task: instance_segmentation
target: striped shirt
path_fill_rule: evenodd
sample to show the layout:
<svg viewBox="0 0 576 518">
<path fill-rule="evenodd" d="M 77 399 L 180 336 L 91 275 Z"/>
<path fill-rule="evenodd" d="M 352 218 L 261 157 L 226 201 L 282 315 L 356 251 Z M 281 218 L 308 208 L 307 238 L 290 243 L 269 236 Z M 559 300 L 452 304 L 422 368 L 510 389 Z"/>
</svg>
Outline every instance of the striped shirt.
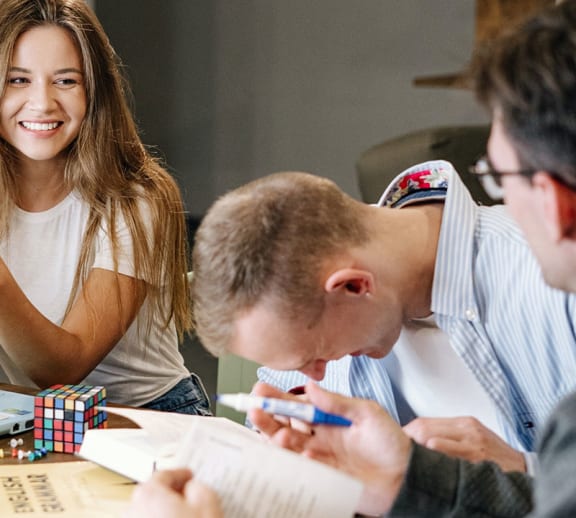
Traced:
<svg viewBox="0 0 576 518">
<path fill-rule="evenodd" d="M 416 165 L 400 174 L 385 192 L 379 204 L 399 207 L 408 198 L 422 202 L 427 193 L 399 193 L 399 185 L 411 175 L 423 172 L 445 179 L 428 188 L 429 198 L 440 199 L 446 196 L 436 258 L 431 307 L 438 326 L 449 335 L 451 345 L 476 378 L 496 407 L 506 439 L 514 448 L 533 452 L 536 435 L 557 402 L 576 387 L 576 296 L 549 287 L 544 281 L 539 267 L 518 227 L 502 206 L 485 207 L 476 205 L 452 165 L 442 160 Z M 320 384 L 330 390 L 352 396 L 374 399 L 398 420 L 393 388 L 384 360 L 350 356 L 328 363 L 325 379 Z M 302 373 L 259 368 L 258 378 L 285 390 L 308 381 Z"/>
</svg>

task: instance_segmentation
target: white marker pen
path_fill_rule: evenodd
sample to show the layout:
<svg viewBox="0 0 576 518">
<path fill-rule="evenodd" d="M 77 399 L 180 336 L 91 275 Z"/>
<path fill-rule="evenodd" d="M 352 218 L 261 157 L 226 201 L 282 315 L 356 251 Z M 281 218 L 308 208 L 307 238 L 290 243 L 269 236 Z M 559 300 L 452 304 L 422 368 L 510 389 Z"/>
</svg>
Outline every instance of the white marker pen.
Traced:
<svg viewBox="0 0 576 518">
<path fill-rule="evenodd" d="M 236 394 L 221 394 L 217 396 L 217 402 L 242 412 L 257 408 L 269 413 L 297 419 L 312 424 L 321 424 L 341 426 L 349 426 L 353 423 L 344 417 L 324 412 L 310 404 L 294 401 L 256 396 L 244 393 L 238 393 Z"/>
</svg>

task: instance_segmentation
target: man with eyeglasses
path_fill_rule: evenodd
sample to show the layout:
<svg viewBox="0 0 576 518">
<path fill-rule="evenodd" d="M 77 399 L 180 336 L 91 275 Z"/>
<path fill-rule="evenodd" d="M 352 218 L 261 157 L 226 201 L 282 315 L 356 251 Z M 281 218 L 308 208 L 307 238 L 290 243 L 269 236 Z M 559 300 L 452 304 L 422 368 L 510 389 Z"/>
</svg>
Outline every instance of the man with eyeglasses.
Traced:
<svg viewBox="0 0 576 518">
<path fill-rule="evenodd" d="M 504 198 L 509 212 L 518 223 L 536 257 L 546 282 L 554 289 L 576 292 L 576 0 L 567 0 L 544 11 L 475 57 L 471 73 L 472 84 L 479 100 L 491 111 L 493 118 L 487 156 L 479 161 L 473 169 L 491 196 Z M 351 399 L 324 391 L 310 383 L 307 387 L 308 398 L 322 410 L 343 415 L 354 422 L 350 428 L 316 427 L 314 435 L 303 434 L 282 425 L 261 412 L 252 412 L 250 419 L 278 443 L 338 467 L 360 478 L 366 484 L 361 509 L 365 513 L 392 516 L 446 516 L 487 517 L 491 516 L 576 517 L 576 483 L 573 476 L 576 463 L 576 392 L 572 392 L 554 410 L 543 432 L 538 435 L 540 469 L 535 479 L 517 472 L 505 473 L 490 461 L 474 464 L 438 453 L 411 441 L 385 411 L 370 402 Z M 541 370 L 544 388 L 563 367 L 552 361 L 535 366 Z M 287 397 L 263 383 L 254 390 L 259 395 Z M 518 349 L 516 353 L 531 362 L 531 344 L 527 342 L 524 350 Z M 574 314 L 573 304 L 567 304 L 556 311 Z M 526 308 L 540 305 L 541 300 L 525 299 Z M 515 279 L 508 287 L 512 299 L 517 288 Z M 558 344 L 551 340 L 544 344 L 551 352 Z M 540 324 L 553 327 L 558 323 L 540 320 Z M 493 267 L 501 268 L 496 257 Z"/>
</svg>

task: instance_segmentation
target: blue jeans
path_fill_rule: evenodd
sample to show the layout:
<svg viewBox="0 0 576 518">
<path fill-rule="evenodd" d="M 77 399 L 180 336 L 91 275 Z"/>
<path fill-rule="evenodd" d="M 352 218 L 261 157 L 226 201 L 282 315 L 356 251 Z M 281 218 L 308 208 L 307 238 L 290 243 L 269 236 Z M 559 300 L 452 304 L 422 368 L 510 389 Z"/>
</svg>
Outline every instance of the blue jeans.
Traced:
<svg viewBox="0 0 576 518">
<path fill-rule="evenodd" d="M 155 410 L 165 411 L 204 416 L 211 416 L 210 403 L 208 396 L 200 379 L 196 374 L 192 373 L 189 377 L 182 380 L 170 390 L 142 407 Z"/>
</svg>

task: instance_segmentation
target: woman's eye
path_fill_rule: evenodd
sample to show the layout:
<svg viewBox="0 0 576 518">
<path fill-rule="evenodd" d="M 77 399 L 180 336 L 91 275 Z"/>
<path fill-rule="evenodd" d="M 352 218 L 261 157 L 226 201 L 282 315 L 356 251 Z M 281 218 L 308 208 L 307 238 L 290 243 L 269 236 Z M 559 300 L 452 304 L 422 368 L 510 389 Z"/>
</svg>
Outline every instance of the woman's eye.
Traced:
<svg viewBox="0 0 576 518">
<path fill-rule="evenodd" d="M 80 83 L 79 82 L 78 80 L 74 78 L 60 78 L 55 81 L 55 85 L 66 88 L 72 87 Z"/>
<path fill-rule="evenodd" d="M 17 86 L 20 85 L 24 85 L 29 83 L 30 82 L 28 78 L 22 77 L 13 77 L 8 79 L 8 84 Z"/>
</svg>

